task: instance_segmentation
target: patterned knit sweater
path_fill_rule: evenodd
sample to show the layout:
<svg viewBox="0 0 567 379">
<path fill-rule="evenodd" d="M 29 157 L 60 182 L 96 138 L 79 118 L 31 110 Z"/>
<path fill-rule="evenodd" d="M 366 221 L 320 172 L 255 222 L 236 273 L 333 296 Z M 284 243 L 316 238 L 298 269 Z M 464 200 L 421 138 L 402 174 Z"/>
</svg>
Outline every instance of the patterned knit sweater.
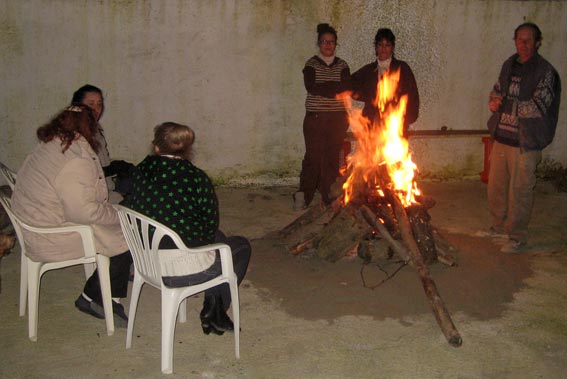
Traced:
<svg viewBox="0 0 567 379">
<path fill-rule="evenodd" d="M 147 157 L 138 165 L 133 181 L 133 191 L 129 205 L 133 209 L 169 227 L 179 234 L 187 246 L 192 247 L 200 246 L 214 242 L 215 233 L 219 225 L 218 201 L 211 181 L 205 172 L 193 165 L 190 161 L 183 159 L 176 159 L 163 156 L 153 155 Z"/>
<path fill-rule="evenodd" d="M 329 66 L 322 59 L 317 56 L 313 56 L 307 61 L 303 70 L 305 87 L 308 93 L 305 104 L 307 112 L 344 112 L 345 108 L 343 100 L 335 98 L 337 94 L 350 89 L 350 70 L 348 64 L 337 56 Z"/>
</svg>

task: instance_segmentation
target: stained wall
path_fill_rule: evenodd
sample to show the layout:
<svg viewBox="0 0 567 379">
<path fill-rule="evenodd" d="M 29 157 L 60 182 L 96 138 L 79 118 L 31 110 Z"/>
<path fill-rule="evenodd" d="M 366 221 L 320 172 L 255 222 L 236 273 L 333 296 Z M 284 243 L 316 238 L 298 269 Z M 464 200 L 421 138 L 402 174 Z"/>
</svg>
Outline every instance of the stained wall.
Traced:
<svg viewBox="0 0 567 379">
<path fill-rule="evenodd" d="M 134 0 L 130 1 L 2 0 L 0 4 L 0 159 L 16 170 L 36 143 L 35 130 L 69 102 L 73 91 L 87 82 L 104 89 L 107 108 L 101 121 L 106 131 L 111 154 L 114 158 L 138 162 L 148 153 L 153 127 L 164 120 L 186 123 L 196 131 L 195 163 L 207 171 L 217 183 L 278 182 L 282 179 L 297 180 L 304 149 L 302 131 L 305 93 L 301 71 L 306 60 L 316 52 L 316 24 L 326 21 L 335 26 L 339 35 L 338 55 L 347 61 L 353 71 L 374 59 L 372 40 L 378 27 L 390 27 L 397 36 L 396 56 L 408 62 L 415 73 L 422 101 L 421 115 L 413 130 L 441 129 L 472 130 L 484 129 L 488 118 L 487 97 L 503 61 L 514 52 L 513 29 L 524 21 L 535 21 L 542 28 L 544 39 L 540 53 L 554 65 L 564 80 L 567 76 L 567 2 L 555 1 L 406 0 L 342 1 Z M 411 142 L 414 158 L 424 176 L 454 177 L 479 174 L 483 165 L 483 148 L 479 136 L 457 137 L 412 138 Z M 543 155 L 565 165 L 567 161 L 567 102 L 563 101 L 556 139 Z"/>
</svg>

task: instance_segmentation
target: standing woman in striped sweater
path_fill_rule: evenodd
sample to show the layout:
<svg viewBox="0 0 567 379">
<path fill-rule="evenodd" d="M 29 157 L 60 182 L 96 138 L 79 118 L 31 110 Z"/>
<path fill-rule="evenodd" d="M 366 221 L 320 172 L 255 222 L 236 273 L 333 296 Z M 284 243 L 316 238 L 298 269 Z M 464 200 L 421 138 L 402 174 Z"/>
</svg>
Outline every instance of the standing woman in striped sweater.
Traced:
<svg viewBox="0 0 567 379">
<path fill-rule="evenodd" d="M 348 64 L 343 60 L 335 56 L 335 51 L 337 44 L 337 34 L 334 28 L 327 24 L 319 24 L 317 28 L 319 53 L 310 58 L 306 63 L 303 71 L 305 87 L 307 91 L 306 110 L 303 126 L 306 151 L 302 164 L 299 189 L 294 195 L 294 209 L 298 210 L 307 207 L 313 199 L 315 192 L 319 190 L 323 202 L 328 205 L 332 202 L 330 188 L 339 174 L 339 153 L 348 128 L 348 118 L 343 101 L 336 98 L 337 94 L 350 89 L 350 70 Z"/>
</svg>

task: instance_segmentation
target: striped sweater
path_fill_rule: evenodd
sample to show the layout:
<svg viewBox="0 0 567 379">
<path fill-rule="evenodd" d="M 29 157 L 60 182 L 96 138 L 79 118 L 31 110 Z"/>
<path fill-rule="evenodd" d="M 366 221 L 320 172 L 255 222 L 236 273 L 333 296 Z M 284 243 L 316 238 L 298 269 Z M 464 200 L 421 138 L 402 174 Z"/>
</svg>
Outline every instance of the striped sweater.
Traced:
<svg viewBox="0 0 567 379">
<path fill-rule="evenodd" d="M 323 60 L 317 56 L 313 56 L 307 61 L 303 70 L 304 78 L 304 83 L 307 90 L 307 96 L 305 104 L 307 112 L 345 112 L 345 107 L 343 101 L 335 98 L 337 94 L 350 89 L 350 70 L 348 64 L 343 60 L 336 56 L 331 65 L 327 65 Z"/>
</svg>

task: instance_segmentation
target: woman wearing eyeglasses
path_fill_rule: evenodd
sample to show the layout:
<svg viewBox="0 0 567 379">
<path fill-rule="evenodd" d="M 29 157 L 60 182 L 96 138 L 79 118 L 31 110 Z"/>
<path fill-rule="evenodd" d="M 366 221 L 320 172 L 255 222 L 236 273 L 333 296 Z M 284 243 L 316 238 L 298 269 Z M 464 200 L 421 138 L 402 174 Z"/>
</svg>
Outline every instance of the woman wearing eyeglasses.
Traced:
<svg viewBox="0 0 567 379">
<path fill-rule="evenodd" d="M 343 60 L 335 55 L 337 43 L 337 34 L 334 28 L 327 24 L 319 24 L 317 28 L 319 52 L 307 61 L 303 70 L 304 82 L 307 93 L 305 105 L 306 111 L 303 126 L 303 131 L 305 142 L 305 151 L 300 178 L 299 190 L 294 195 L 294 209 L 299 210 L 309 206 L 317 190 L 320 192 L 322 200 L 327 206 L 333 200 L 329 190 L 339 174 L 339 153 L 348 128 L 348 118 L 343 101 L 337 98 L 337 94 L 350 89 L 350 70 L 348 64 Z"/>
</svg>

